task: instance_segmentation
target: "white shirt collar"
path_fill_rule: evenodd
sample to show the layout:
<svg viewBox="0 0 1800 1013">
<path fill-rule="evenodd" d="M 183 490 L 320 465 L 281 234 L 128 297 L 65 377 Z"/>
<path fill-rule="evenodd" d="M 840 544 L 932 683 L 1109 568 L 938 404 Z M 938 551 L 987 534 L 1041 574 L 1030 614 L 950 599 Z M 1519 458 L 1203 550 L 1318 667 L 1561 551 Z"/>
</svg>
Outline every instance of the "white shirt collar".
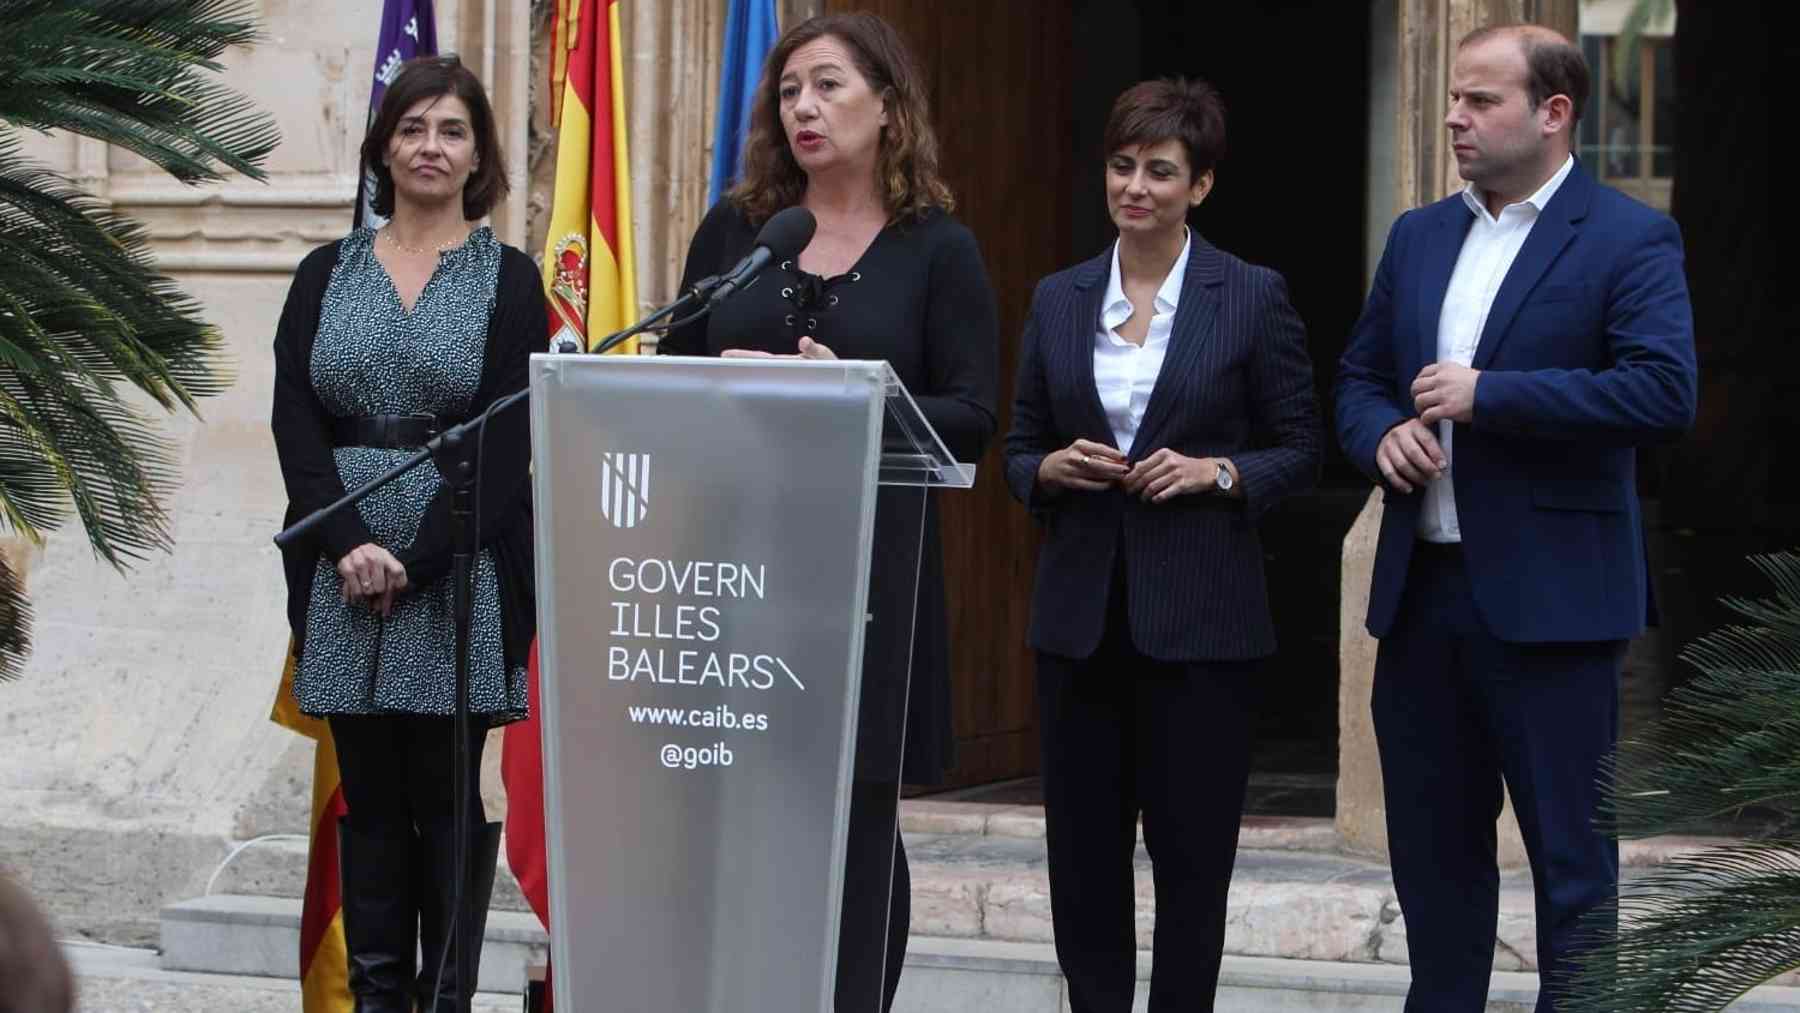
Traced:
<svg viewBox="0 0 1800 1013">
<path fill-rule="evenodd" d="M 1566 179 L 1574 167 L 1574 160 L 1571 154 L 1556 172 L 1538 190 L 1521 202 L 1506 207 L 1513 207 L 1522 204 L 1530 204 L 1537 213 L 1541 213 Z M 1497 220 L 1488 211 L 1481 192 L 1471 181 L 1463 188 L 1462 195 L 1466 205 L 1481 218 L 1490 222 Z"/>
<path fill-rule="evenodd" d="M 1134 308 L 1123 291 L 1118 242 L 1112 248 L 1109 282 L 1102 304 L 1102 330 L 1111 330 L 1130 318 Z M 1154 298 L 1154 314 L 1172 314 L 1177 309 L 1192 244 L 1191 230 L 1184 227 L 1184 245 L 1161 284 Z"/>
</svg>

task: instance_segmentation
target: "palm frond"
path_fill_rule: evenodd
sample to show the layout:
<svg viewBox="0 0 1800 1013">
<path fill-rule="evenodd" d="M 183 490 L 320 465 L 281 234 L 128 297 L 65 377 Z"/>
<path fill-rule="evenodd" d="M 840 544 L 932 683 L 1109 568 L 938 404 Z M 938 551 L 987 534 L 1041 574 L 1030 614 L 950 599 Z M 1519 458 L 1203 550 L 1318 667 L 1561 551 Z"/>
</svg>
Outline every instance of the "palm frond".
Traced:
<svg viewBox="0 0 1800 1013">
<path fill-rule="evenodd" d="M 0 512 L 22 533 L 38 539 L 41 529 L 59 524 L 67 504 L 71 502 L 97 554 L 117 567 L 169 545 L 167 517 L 161 504 L 178 483 L 178 462 L 169 443 L 150 423 L 109 391 L 100 391 L 57 374 L 29 378 L 0 372 L 0 444 L 15 443 L 43 461 L 39 470 L 25 473 L 23 483 L 0 483 Z M 52 496 L 48 480 L 53 476 L 56 486 Z"/>
<path fill-rule="evenodd" d="M 221 391 L 229 381 L 217 332 L 198 317 L 198 305 L 154 269 L 142 228 L 60 182 L 53 174 L 19 160 L 16 136 L 0 129 L 0 260 L 9 266 L 0 280 L 0 520 L 32 539 L 61 523 L 72 506 L 98 555 L 116 566 L 168 545 L 167 518 L 160 505 L 179 477 L 171 445 L 125 398 L 134 389 L 164 408 L 197 412 L 195 399 Z"/>
<path fill-rule="evenodd" d="M 1678 857 L 1625 886 L 1617 906 L 1597 913 L 1591 921 L 1609 940 L 1585 956 L 1582 970 L 1571 984 L 1565 1008 L 1586 1013 L 1654 1011 L 1658 1013 L 1708 1013 L 1724 1009 L 1754 987 L 1782 973 L 1800 968 L 1800 840 L 1744 842 Z"/>
<path fill-rule="evenodd" d="M 48 355 L 109 381 L 122 380 L 140 389 L 164 408 L 195 408 L 194 398 L 221 391 L 229 380 L 220 374 L 220 341 L 198 318 L 198 304 L 154 268 L 143 228 L 62 182 L 57 176 L 19 160 L 17 137 L 0 127 L 0 260 L 9 266 L 0 283 L 0 343 L 0 362 L 27 363 Z"/>
<path fill-rule="evenodd" d="M 29 653 L 29 640 L 32 617 L 30 607 L 21 584 L 4 553 L 0 553 L 0 682 L 10 681 L 19 677 Z"/>
<path fill-rule="evenodd" d="M 228 171 L 264 179 L 260 164 L 280 139 L 274 120 L 242 96 L 209 77 L 221 68 L 216 59 L 230 46 L 247 44 L 257 38 L 247 2 L 235 0 L 0 0 L 0 120 L 39 130 L 65 129 L 132 150 L 186 183 L 222 180 Z"/>
<path fill-rule="evenodd" d="M 1727 599 L 1725 604 L 1751 624 L 1729 626 L 1699 638 L 1681 656 L 1700 671 L 1692 682 L 1669 695 L 1662 718 L 1643 738 L 1625 740 L 1607 771 L 1616 788 L 1603 807 L 1603 822 L 1622 837 L 1640 837 L 1671 833 L 1710 833 L 1723 821 L 1735 821 L 1751 813 L 1765 822 L 1765 832 L 1784 835 L 1800 834 L 1800 709 L 1793 703 L 1800 698 L 1800 556 L 1786 553 L 1751 560 L 1776 588 L 1775 597 L 1761 600 Z"/>
<path fill-rule="evenodd" d="M 1594 913 L 1589 923 L 1596 947 L 1583 961 L 1565 1007 L 1587 1013 L 1716 1011 L 1778 974 L 1800 968 L 1800 554 L 1783 553 L 1751 559 L 1776 590 L 1769 599 L 1728 598 L 1725 603 L 1745 621 L 1699 638 L 1682 653 L 1700 675 L 1667 698 L 1661 718 L 1643 738 L 1624 741 L 1606 772 L 1610 785 L 1601 823 L 1623 836 L 1714 832 L 1720 822 L 1755 814 L 1764 824 L 1762 836 L 1680 856 L 1626 884 L 1617 904 Z"/>
<path fill-rule="evenodd" d="M 221 391 L 229 383 L 220 337 L 199 315 L 199 305 L 154 268 L 144 228 L 21 158 L 17 129 L 72 131 L 135 152 L 185 183 L 221 180 L 230 171 L 262 180 L 261 164 L 279 140 L 273 119 L 215 80 L 226 48 L 251 42 L 256 34 L 244 0 L 0 0 L 0 471 L 0 528 L 36 540 L 75 514 L 96 554 L 118 568 L 170 543 L 165 501 L 180 475 L 174 447 L 136 406 L 140 394 L 164 410 L 197 413 L 196 399 Z M 16 677 L 27 649 L 30 614 L 16 575 L 0 559 L 0 679 Z"/>
</svg>

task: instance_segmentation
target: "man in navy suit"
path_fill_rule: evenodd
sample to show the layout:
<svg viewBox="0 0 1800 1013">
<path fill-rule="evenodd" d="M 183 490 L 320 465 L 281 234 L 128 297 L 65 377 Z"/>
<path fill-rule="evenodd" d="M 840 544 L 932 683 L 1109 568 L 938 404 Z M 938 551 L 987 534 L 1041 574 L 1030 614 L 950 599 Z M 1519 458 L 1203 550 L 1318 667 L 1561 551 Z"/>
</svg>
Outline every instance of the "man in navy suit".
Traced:
<svg viewBox="0 0 1800 1013">
<path fill-rule="evenodd" d="M 1680 236 L 1672 220 L 1597 183 L 1570 153 L 1590 77 L 1580 50 L 1556 33 L 1534 25 L 1475 31 L 1458 45 L 1447 124 L 1465 190 L 1397 219 L 1337 378 L 1337 432 L 1350 459 L 1387 491 L 1366 624 L 1380 641 L 1372 703 L 1385 788 L 1391 860 L 1408 933 L 1413 979 L 1406 1010 L 1439 1012 L 1484 1009 L 1497 921 L 1496 821 L 1509 788 L 1534 874 L 1542 1011 L 1552 1011 L 1584 944 L 1583 915 L 1617 896 L 1617 845 L 1594 826 L 1602 761 L 1617 741 L 1619 668 L 1625 644 L 1646 625 L 1650 593 L 1635 476 L 1636 446 L 1675 439 L 1693 423 L 1697 377 Z"/>
</svg>

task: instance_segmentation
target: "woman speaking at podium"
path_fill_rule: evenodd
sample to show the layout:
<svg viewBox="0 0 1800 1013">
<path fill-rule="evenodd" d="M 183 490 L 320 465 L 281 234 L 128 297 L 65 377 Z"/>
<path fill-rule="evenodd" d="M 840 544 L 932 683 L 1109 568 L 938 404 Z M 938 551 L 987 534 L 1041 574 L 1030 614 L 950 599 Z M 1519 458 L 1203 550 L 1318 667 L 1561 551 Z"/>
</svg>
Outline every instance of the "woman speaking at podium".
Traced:
<svg viewBox="0 0 1800 1013">
<path fill-rule="evenodd" d="M 1262 510 L 1317 480 L 1320 426 L 1303 329 L 1279 275 L 1219 251 L 1186 225 L 1189 213 L 1210 195 L 1225 147 L 1225 110 L 1218 94 L 1202 81 L 1141 82 L 1116 99 L 1104 133 L 1103 185 L 1118 241 L 1093 258 L 1041 281 L 1022 338 L 1012 429 L 1006 437 L 1006 476 L 1014 493 L 1048 529 L 1038 564 L 1028 640 L 1036 652 L 1049 874 L 1055 939 L 1073 1013 L 1128 1013 L 1136 980 L 1133 858 L 1140 812 L 1154 876 L 1156 909 L 1150 1012 L 1212 1010 L 1224 935 L 1226 906 L 1250 761 L 1254 662 L 1275 649 L 1256 520 Z"/>
<path fill-rule="evenodd" d="M 775 43 L 755 91 L 740 180 L 704 219 L 690 245 L 682 287 L 728 269 L 750 251 L 758 230 L 775 213 L 796 205 L 808 209 L 818 222 L 813 239 L 796 258 L 776 264 L 754 284 L 719 304 L 710 317 L 670 332 L 659 346 L 662 354 L 877 359 L 889 362 L 956 459 L 977 461 L 996 427 L 997 314 L 980 252 L 971 233 L 951 216 L 952 196 L 939 175 L 937 146 L 917 65 L 894 28 L 871 14 L 815 17 L 791 28 Z M 874 995 L 892 1002 L 905 949 L 911 883 L 895 826 L 898 788 L 889 758 L 904 753 L 902 781 L 923 785 L 942 781 L 951 748 L 948 648 L 940 539 L 935 512 L 928 504 L 914 631 L 879 620 L 903 608 L 912 589 L 909 540 L 918 538 L 917 521 L 905 525 L 907 490 L 883 490 L 878 501 L 870 611 L 877 616 L 865 653 L 856 783 L 853 787 L 837 982 L 837 1009 L 866 1013 Z M 910 695 L 906 691 L 909 631 L 912 637 Z"/>
<path fill-rule="evenodd" d="M 470 827 L 453 826 L 454 638 L 449 498 L 437 467 L 419 466 L 322 526 L 313 542 L 291 548 L 284 556 L 291 624 L 299 654 L 293 682 L 301 711 L 329 719 L 349 813 L 340 826 L 343 909 L 350 978 L 358 1012 L 456 1009 L 455 997 L 476 982 L 457 982 L 454 961 L 440 969 L 455 896 L 473 913 L 467 946 L 478 956 L 500 829 L 484 820 L 476 773 L 487 728 L 525 713 L 523 668 L 535 625 L 526 413 L 511 410 L 487 424 L 477 497 L 479 551 L 475 561 L 470 659 Z M 529 355 L 543 346 L 548 323 L 538 270 L 526 254 L 501 244 L 487 226 L 475 227 L 508 188 L 493 116 L 481 84 L 453 55 L 410 60 L 390 85 L 362 147 L 378 185 L 373 208 L 392 219 L 379 229 L 363 228 L 306 256 L 296 274 L 277 328 L 272 426 L 289 500 L 288 525 L 402 462 L 440 430 L 473 417 L 526 383 Z M 471 835 L 467 889 L 456 892 L 452 867 L 454 834 Z M 416 944 L 425 958 L 414 981 Z"/>
</svg>

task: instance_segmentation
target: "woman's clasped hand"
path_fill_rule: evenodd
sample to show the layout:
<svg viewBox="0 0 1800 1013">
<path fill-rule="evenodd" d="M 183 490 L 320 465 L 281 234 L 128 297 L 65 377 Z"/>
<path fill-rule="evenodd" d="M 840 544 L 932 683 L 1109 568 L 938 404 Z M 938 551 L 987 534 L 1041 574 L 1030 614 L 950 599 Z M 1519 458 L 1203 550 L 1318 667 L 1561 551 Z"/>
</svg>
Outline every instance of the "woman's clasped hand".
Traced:
<svg viewBox="0 0 1800 1013">
<path fill-rule="evenodd" d="M 1166 448 L 1160 449 L 1141 461 L 1132 462 L 1112 445 L 1077 438 L 1070 445 L 1043 457 L 1037 479 L 1048 488 L 1095 492 L 1116 485 L 1127 494 L 1152 502 L 1162 502 L 1174 496 L 1214 490 L 1219 465 L 1214 459 L 1188 457 Z"/>
</svg>

